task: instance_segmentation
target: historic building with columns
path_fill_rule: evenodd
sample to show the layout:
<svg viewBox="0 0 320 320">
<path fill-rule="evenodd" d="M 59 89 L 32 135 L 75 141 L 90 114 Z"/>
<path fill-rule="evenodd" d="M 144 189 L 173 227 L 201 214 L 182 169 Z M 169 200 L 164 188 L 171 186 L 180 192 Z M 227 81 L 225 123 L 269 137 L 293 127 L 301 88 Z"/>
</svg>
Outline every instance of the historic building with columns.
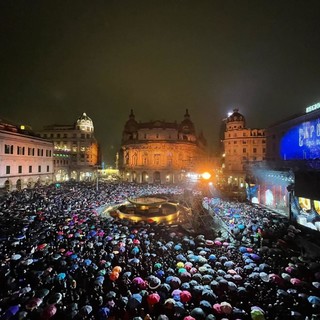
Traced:
<svg viewBox="0 0 320 320">
<path fill-rule="evenodd" d="M 122 135 L 122 140 L 120 152 L 120 170 L 122 177 L 125 181 L 143 183 L 178 183 L 186 181 L 189 174 L 198 173 L 202 171 L 207 160 L 206 141 L 202 133 L 197 135 L 194 125 L 187 109 L 182 122 L 151 121 L 149 122 L 137 122 L 132 109 L 129 118 L 125 124 Z"/>
<path fill-rule="evenodd" d="M 55 181 L 66 181 L 70 179 L 73 179 L 77 181 L 88 181 L 96 179 L 97 175 L 97 169 L 99 150 L 98 144 L 94 134 L 94 127 L 92 119 L 84 112 L 76 121 L 74 124 L 66 125 L 57 124 L 46 126 L 44 128 L 40 133 L 42 138 L 52 141 L 54 145 L 54 175 Z"/>
</svg>

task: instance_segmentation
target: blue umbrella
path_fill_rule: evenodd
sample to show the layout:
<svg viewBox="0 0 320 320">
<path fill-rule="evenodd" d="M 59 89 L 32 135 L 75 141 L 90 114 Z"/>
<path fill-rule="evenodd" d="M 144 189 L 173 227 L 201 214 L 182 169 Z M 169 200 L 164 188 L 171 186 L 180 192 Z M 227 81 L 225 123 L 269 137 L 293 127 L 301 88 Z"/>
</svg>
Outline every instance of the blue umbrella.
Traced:
<svg viewBox="0 0 320 320">
<path fill-rule="evenodd" d="M 237 228 L 238 226 L 238 229 L 242 230 L 245 229 L 245 225 L 243 224 L 238 224 Z"/>
<path fill-rule="evenodd" d="M 176 257 L 176 260 L 179 261 L 186 262 L 187 261 L 186 257 L 182 254 L 178 254 Z"/>
<path fill-rule="evenodd" d="M 182 249 L 181 245 L 178 244 L 174 246 L 174 250 L 178 251 Z"/>
<path fill-rule="evenodd" d="M 23 234 L 19 234 L 15 236 L 14 239 L 17 240 L 21 240 L 25 238 L 25 235 Z"/>
<path fill-rule="evenodd" d="M 93 262 L 89 259 L 85 259 L 84 262 L 85 265 L 88 266 Z"/>
<path fill-rule="evenodd" d="M 236 264 L 232 261 L 226 261 L 224 264 L 224 266 L 228 268 L 231 268 Z"/>
<path fill-rule="evenodd" d="M 245 247 L 240 247 L 239 250 L 241 253 L 246 253 L 247 252 L 247 248 Z"/>
<path fill-rule="evenodd" d="M 175 301 L 174 307 L 175 311 L 175 313 L 180 314 L 184 314 L 185 312 L 184 304 L 180 301 Z"/>
<path fill-rule="evenodd" d="M 78 258 L 78 255 L 76 254 L 72 254 L 70 257 L 71 260 L 74 260 Z"/>
<path fill-rule="evenodd" d="M 131 251 L 131 253 L 135 255 L 139 253 L 139 251 L 140 251 L 138 247 L 135 246 Z"/>
<path fill-rule="evenodd" d="M 216 255 L 212 254 L 210 254 L 208 258 L 209 262 L 210 260 L 211 262 L 216 260 L 217 259 Z"/>
<path fill-rule="evenodd" d="M 110 309 L 106 307 L 103 307 L 99 309 L 99 319 L 102 320 L 107 319 L 109 317 L 110 313 Z"/>
<path fill-rule="evenodd" d="M 64 280 L 66 278 L 66 274 L 64 273 L 60 273 L 57 275 L 57 279 L 60 280 Z"/>
<path fill-rule="evenodd" d="M 131 258 L 133 259 L 129 259 L 129 263 L 133 265 L 136 265 L 140 263 L 140 260 L 137 258 Z"/>
<path fill-rule="evenodd" d="M 134 294 L 133 294 L 129 297 L 127 305 L 128 308 L 133 309 L 137 308 L 142 302 L 142 296 L 140 294 L 136 293 Z"/>
<path fill-rule="evenodd" d="M 317 296 L 309 296 L 308 298 L 308 302 L 311 304 L 316 304 L 314 305 L 320 306 L 320 298 Z"/>
</svg>

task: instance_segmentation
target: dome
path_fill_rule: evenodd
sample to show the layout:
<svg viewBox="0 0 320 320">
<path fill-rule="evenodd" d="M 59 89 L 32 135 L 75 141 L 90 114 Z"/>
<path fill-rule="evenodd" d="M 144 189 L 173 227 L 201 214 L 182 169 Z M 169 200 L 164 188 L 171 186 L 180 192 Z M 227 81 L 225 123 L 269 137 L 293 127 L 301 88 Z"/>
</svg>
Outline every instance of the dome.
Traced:
<svg viewBox="0 0 320 320">
<path fill-rule="evenodd" d="M 188 109 L 186 109 L 186 112 L 184 116 L 184 120 L 181 123 L 179 127 L 179 131 L 180 131 L 187 134 L 189 133 L 194 134 L 195 132 L 194 124 L 193 123 L 190 119 L 190 115 L 189 114 Z"/>
<path fill-rule="evenodd" d="M 227 118 L 227 122 L 234 122 L 243 121 L 244 123 L 245 119 L 244 117 L 241 113 L 237 112 L 239 111 L 238 109 L 234 109 L 232 114 Z"/>
<path fill-rule="evenodd" d="M 77 123 L 77 129 L 79 129 L 85 131 L 93 132 L 94 128 L 93 126 L 93 122 L 90 117 L 89 118 L 85 112 L 78 118 Z"/>
</svg>

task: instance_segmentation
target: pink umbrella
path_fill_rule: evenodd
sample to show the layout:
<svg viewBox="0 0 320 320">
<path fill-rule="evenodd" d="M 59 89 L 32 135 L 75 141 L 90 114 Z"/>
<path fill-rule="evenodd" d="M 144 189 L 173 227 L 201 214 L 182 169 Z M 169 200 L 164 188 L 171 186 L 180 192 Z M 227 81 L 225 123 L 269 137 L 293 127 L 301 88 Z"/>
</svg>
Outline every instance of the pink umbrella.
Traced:
<svg viewBox="0 0 320 320">
<path fill-rule="evenodd" d="M 290 281 L 293 285 L 299 286 L 301 284 L 301 280 L 297 278 L 291 278 Z"/>
<path fill-rule="evenodd" d="M 26 306 L 25 306 L 27 310 L 33 310 L 38 308 L 42 302 L 43 300 L 39 298 L 33 298 L 27 302 Z"/>
<path fill-rule="evenodd" d="M 278 275 L 274 273 L 270 274 L 269 275 L 269 279 L 272 280 L 270 281 L 275 283 L 277 284 L 281 284 L 283 283 L 283 279 Z"/>
<path fill-rule="evenodd" d="M 214 244 L 217 246 L 221 246 L 222 244 L 222 242 L 217 240 L 213 242 L 215 243 Z"/>
<path fill-rule="evenodd" d="M 213 310 L 216 312 L 214 313 L 221 314 L 222 312 L 221 307 L 219 303 L 217 303 L 213 305 Z"/>
<path fill-rule="evenodd" d="M 55 315 L 57 311 L 57 309 L 54 304 L 50 304 L 52 305 L 48 305 L 43 311 L 41 315 L 41 319 L 48 319 Z"/>
</svg>

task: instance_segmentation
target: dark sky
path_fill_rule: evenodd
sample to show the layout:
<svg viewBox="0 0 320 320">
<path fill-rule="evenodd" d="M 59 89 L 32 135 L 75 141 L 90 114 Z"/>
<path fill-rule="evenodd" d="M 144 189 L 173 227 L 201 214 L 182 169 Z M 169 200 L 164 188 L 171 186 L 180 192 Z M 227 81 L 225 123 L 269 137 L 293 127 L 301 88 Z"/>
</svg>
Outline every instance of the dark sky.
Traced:
<svg viewBox="0 0 320 320">
<path fill-rule="evenodd" d="M 53 123 L 72 124 L 84 111 L 93 119 L 96 135 L 103 148 L 104 159 L 107 164 L 113 164 L 115 153 L 119 147 L 123 126 L 132 107 L 138 121 L 160 120 L 181 121 L 187 107 L 198 131 L 202 130 L 212 148 L 218 144 L 221 119 L 235 107 L 246 117 L 248 128 L 264 128 L 276 121 L 302 111 L 308 106 L 320 101 L 320 1 L 279 0 L 275 1 L 181 0 L 113 1 L 109 0 L 75 1 L 18 0 L 0 2 L 0 82 L 0 117 L 16 122 L 29 124 L 36 130 Z"/>
</svg>

